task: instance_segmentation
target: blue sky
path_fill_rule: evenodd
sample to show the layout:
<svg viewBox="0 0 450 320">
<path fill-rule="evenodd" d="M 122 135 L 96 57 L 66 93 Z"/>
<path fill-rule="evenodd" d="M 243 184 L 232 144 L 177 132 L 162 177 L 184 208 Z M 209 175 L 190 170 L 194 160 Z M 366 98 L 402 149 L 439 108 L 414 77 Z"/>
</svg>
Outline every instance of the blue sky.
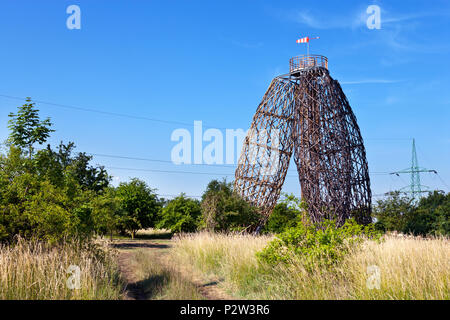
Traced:
<svg viewBox="0 0 450 320">
<path fill-rule="evenodd" d="M 449 192 L 450 176 L 450 31 L 448 24 L 450 17 L 450 2 L 437 0 L 429 1 L 121 1 L 30 1 L 16 0 L 0 2 L 0 35 L 2 42 L 0 53 L 0 141 L 8 137 L 7 117 L 22 101 L 6 97 L 31 97 L 36 100 L 55 104 L 38 103 L 42 116 L 51 116 L 56 131 L 49 142 L 55 146 L 60 141 L 75 141 L 79 151 L 169 161 L 175 143 L 169 139 L 176 128 L 185 128 L 193 133 L 193 120 L 201 120 L 205 126 L 220 128 L 247 129 L 258 104 L 273 77 L 288 72 L 288 60 L 293 56 L 305 53 L 305 46 L 294 43 L 301 36 L 321 36 L 311 43 L 311 53 L 328 56 L 330 75 L 340 81 L 357 118 L 366 146 L 373 192 L 377 194 L 402 187 L 409 183 L 409 176 L 397 177 L 378 173 L 404 169 L 410 165 L 412 137 L 416 139 L 420 165 L 438 171 L 445 184 L 434 174 L 422 174 L 423 185 Z M 234 167 L 178 165 L 170 163 L 95 156 L 95 163 L 105 165 L 116 183 L 137 175 L 163 195 L 174 195 L 184 192 L 190 195 L 201 195 L 208 181 L 234 172 Z M 66 8 L 73 3 L 81 8 L 81 30 L 69 30 L 66 26 Z M 374 3 L 381 8 L 381 29 L 368 29 L 366 8 Z M 300 194 L 294 166 L 289 172 L 283 191 Z M 199 172 L 212 174 L 194 174 L 141 171 L 117 168 L 131 168 L 147 170 Z M 87 112 L 62 105 L 98 110 L 105 113 Z M 113 113 L 126 114 L 134 117 L 117 116 Z M 169 122 L 150 121 L 158 118 Z"/>
</svg>

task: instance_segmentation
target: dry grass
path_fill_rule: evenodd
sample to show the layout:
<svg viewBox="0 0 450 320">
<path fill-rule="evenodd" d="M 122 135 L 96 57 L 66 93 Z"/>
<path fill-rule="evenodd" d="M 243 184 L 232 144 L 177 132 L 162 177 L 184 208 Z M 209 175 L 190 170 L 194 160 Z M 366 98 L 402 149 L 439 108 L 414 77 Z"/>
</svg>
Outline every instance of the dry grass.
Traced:
<svg viewBox="0 0 450 320">
<path fill-rule="evenodd" d="M 148 228 L 146 229 L 141 229 L 136 232 L 136 236 L 139 237 L 139 236 L 144 237 L 153 236 L 151 237 L 165 236 L 172 233 L 171 232 L 171 231 L 167 229 L 160 229 Z"/>
<path fill-rule="evenodd" d="M 194 234 L 186 234 L 174 238 L 174 249 L 172 253 L 182 260 L 190 260 L 199 268 L 204 272 L 217 272 L 217 270 L 222 270 L 227 274 L 235 270 L 253 268 L 257 267 L 257 262 L 255 253 L 265 247 L 269 240 L 273 238 L 272 236 L 255 236 L 243 234 L 231 234 L 217 233 L 202 232 Z"/>
<path fill-rule="evenodd" d="M 352 255 L 342 264 L 340 272 L 351 279 L 352 286 L 351 291 L 352 297 L 360 299 L 449 299 L 450 261 L 450 239 L 442 238 L 391 237 L 380 243 L 372 242 L 366 242 L 363 247 Z M 367 290 L 366 281 L 367 266 L 376 265 L 380 269 L 381 281 L 380 290 Z"/>
<path fill-rule="evenodd" d="M 263 248 L 271 238 L 266 236 L 258 237 L 247 235 L 232 235 L 201 233 L 183 236 L 176 239 L 172 255 L 180 263 L 189 263 L 202 272 L 225 278 L 225 287 L 230 294 L 249 299 L 449 299 L 450 258 L 450 241 L 445 238 L 422 238 L 386 236 L 383 242 L 367 241 L 360 247 L 351 251 L 341 263 L 331 269 L 318 269 L 311 272 L 306 271 L 301 260 L 295 260 L 290 265 L 273 268 L 258 263 L 255 253 Z M 369 276 L 367 268 L 374 265 L 380 269 L 380 289 L 369 289 L 366 283 Z"/>
<path fill-rule="evenodd" d="M 193 265 L 199 271 L 205 273 L 207 277 L 214 276 L 225 279 L 224 287 L 230 295 L 243 297 L 258 298 L 251 295 L 247 297 L 248 285 L 254 284 L 255 278 L 259 275 L 254 271 L 258 269 L 258 262 L 256 258 L 255 253 L 263 248 L 272 237 L 270 236 L 262 236 L 256 237 L 251 235 L 235 234 L 228 234 L 201 232 L 201 233 L 181 235 L 173 239 L 174 243 L 174 247 L 171 253 L 174 259 L 180 263 Z"/>
<path fill-rule="evenodd" d="M 118 268 L 114 258 L 114 253 L 110 250 L 89 244 L 76 243 L 59 245 L 50 247 L 37 241 L 27 241 L 19 239 L 17 243 L 12 246 L 0 245 L 0 299 L 98 299 L 118 299 L 122 297 L 123 285 L 120 278 Z M 70 289 L 67 285 L 67 281 L 71 274 L 66 271 L 71 264 L 80 267 L 80 289 Z"/>
<path fill-rule="evenodd" d="M 198 291 L 196 286 L 182 277 L 182 275 L 173 267 L 161 264 L 161 259 L 156 259 L 153 253 L 151 253 L 145 250 L 139 250 L 133 253 L 131 264 L 133 267 L 134 273 L 137 279 L 139 279 L 139 286 L 142 288 L 147 299 L 162 300 L 200 300 L 205 299 Z"/>
</svg>

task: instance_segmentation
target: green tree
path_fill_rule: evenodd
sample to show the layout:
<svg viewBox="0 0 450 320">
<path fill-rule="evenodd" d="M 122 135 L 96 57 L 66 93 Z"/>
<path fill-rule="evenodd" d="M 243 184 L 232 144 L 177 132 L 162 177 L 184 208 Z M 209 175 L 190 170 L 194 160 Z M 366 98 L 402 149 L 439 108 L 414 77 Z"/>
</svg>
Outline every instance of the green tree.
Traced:
<svg viewBox="0 0 450 320">
<path fill-rule="evenodd" d="M 430 234 L 439 235 L 450 235 L 450 193 L 446 194 L 438 191 L 435 191 L 426 197 L 421 198 L 415 209 L 406 222 L 403 232 L 410 233 L 417 235 L 426 235 Z"/>
<path fill-rule="evenodd" d="M 257 223 L 259 219 L 257 208 L 251 205 L 233 192 L 232 185 L 231 183 L 227 183 L 226 180 L 220 181 L 216 180 L 212 180 L 207 186 L 206 190 L 203 195 L 201 204 L 204 227 L 209 230 L 224 231 L 231 231 L 243 230 Z"/>
<path fill-rule="evenodd" d="M 89 163 L 92 158 L 83 153 L 72 155 L 73 143 L 65 145 L 62 142 L 56 151 L 49 146 L 45 149 L 33 153 L 33 143 L 44 143 L 50 132 L 50 120 L 39 121 L 38 111 L 30 101 L 26 101 L 30 103 L 19 108 L 17 115 L 11 114 L 10 126 L 11 132 L 8 145 L 9 149 L 6 154 L 0 154 L 0 240 L 12 241 L 16 235 L 28 238 L 34 237 L 52 242 L 58 241 L 67 236 L 75 236 L 83 238 L 88 238 L 108 223 L 105 229 L 109 227 L 109 217 L 111 213 L 101 209 L 98 198 L 109 183 L 109 177 L 103 167 L 92 167 Z"/>
<path fill-rule="evenodd" d="M 295 225 L 300 222 L 305 221 L 308 219 L 306 208 L 306 204 L 292 194 L 288 194 L 284 193 L 282 198 L 277 204 L 273 210 L 265 226 L 264 227 L 263 232 L 276 233 L 281 233 L 286 229 Z"/>
<path fill-rule="evenodd" d="M 288 207 L 286 203 L 281 202 L 276 205 L 273 210 L 263 230 L 264 232 L 275 233 L 279 233 L 283 231 L 294 224 L 299 213 L 298 211 L 293 210 Z"/>
<path fill-rule="evenodd" d="M 413 201 L 411 198 L 405 196 L 401 197 L 399 192 L 391 193 L 389 197 L 378 202 L 374 209 L 374 214 L 378 221 L 375 225 L 379 229 L 386 231 L 395 231 L 417 235 L 427 235 L 431 234 L 450 235 L 450 193 L 446 194 L 437 190 L 427 196 L 420 199 L 418 203 Z"/>
<path fill-rule="evenodd" d="M 154 189 L 149 188 L 145 182 L 134 177 L 129 183 L 120 183 L 116 190 L 116 195 L 119 201 L 124 214 L 122 225 L 123 230 L 131 233 L 132 238 L 134 238 L 135 234 L 139 229 L 152 227 L 154 226 L 158 211 L 160 210 L 161 206 Z"/>
<path fill-rule="evenodd" d="M 48 145 L 46 149 L 41 150 L 37 152 L 34 158 L 37 173 L 40 177 L 50 179 L 56 185 L 62 185 L 69 179 L 73 180 L 85 190 L 91 190 L 95 192 L 100 192 L 109 185 L 110 178 L 103 166 L 91 166 L 92 157 L 83 152 L 73 155 L 73 151 L 75 148 L 74 142 L 65 143 L 61 142 L 55 151 Z"/>
<path fill-rule="evenodd" d="M 30 225 L 23 213 L 24 202 L 26 201 L 32 191 L 31 184 L 33 177 L 29 172 L 32 167 L 30 160 L 23 157 L 22 150 L 14 145 L 11 145 L 6 155 L 0 154 L 0 225 L 2 225 L 2 237 L 0 240 L 11 240 L 21 230 L 31 230 Z"/>
<path fill-rule="evenodd" d="M 377 221 L 375 225 L 377 229 L 385 231 L 397 231 L 402 232 L 404 229 L 408 220 L 411 216 L 414 210 L 414 206 L 413 201 L 410 197 L 402 196 L 400 192 L 392 192 L 387 199 L 378 200 L 374 210 L 373 214 Z"/>
<path fill-rule="evenodd" d="M 33 145 L 37 143 L 41 144 L 45 142 L 49 136 L 54 130 L 50 129 L 52 125 L 49 118 L 41 121 L 39 117 L 39 111 L 29 97 L 28 97 L 25 104 L 19 108 L 17 114 L 11 113 L 9 114 L 10 120 L 8 121 L 9 125 L 8 127 L 11 131 L 9 138 L 9 142 L 21 148 L 28 149 L 29 157 L 31 159 L 33 151 Z"/>
<path fill-rule="evenodd" d="M 87 231 L 78 228 L 81 222 L 76 210 L 88 202 L 91 197 L 75 184 L 70 193 L 67 186 L 56 186 L 49 180 L 40 178 L 33 169 L 32 160 L 24 157 L 20 149 L 12 144 L 8 155 L 0 157 L 0 223 L 7 234 L 6 240 L 12 240 L 16 234 L 27 238 L 34 237 L 50 241 L 57 241 L 66 236 L 75 235 Z"/>
<path fill-rule="evenodd" d="M 197 229 L 201 221 L 201 209 L 199 201 L 185 197 L 182 193 L 181 195 L 168 202 L 168 204 L 159 212 L 159 221 L 157 225 L 158 228 L 162 228 L 169 229 L 173 232 L 195 232 Z"/>
<path fill-rule="evenodd" d="M 119 230 L 122 223 L 124 217 L 124 213 L 120 205 L 120 201 L 116 194 L 116 190 L 113 188 L 107 188 L 102 194 L 94 198 L 92 202 L 92 210 L 93 222 L 95 226 L 97 233 L 102 235 L 109 234 L 110 236 L 110 240 L 112 240 L 113 232 Z"/>
</svg>

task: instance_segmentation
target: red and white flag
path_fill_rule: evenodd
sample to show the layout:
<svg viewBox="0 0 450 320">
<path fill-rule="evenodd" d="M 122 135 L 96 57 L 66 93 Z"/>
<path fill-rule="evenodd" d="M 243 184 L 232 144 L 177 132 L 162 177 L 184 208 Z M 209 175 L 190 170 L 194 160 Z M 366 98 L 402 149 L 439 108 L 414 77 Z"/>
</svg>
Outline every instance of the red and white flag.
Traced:
<svg viewBox="0 0 450 320">
<path fill-rule="evenodd" d="M 299 43 L 305 43 L 309 42 L 310 38 L 309 40 L 309 37 L 303 37 L 305 38 L 297 39 L 296 42 Z"/>
<path fill-rule="evenodd" d="M 312 38 L 306 37 L 299 39 L 296 40 L 297 43 L 307 43 L 311 40 L 315 39 L 319 39 L 319 37 Z"/>
</svg>

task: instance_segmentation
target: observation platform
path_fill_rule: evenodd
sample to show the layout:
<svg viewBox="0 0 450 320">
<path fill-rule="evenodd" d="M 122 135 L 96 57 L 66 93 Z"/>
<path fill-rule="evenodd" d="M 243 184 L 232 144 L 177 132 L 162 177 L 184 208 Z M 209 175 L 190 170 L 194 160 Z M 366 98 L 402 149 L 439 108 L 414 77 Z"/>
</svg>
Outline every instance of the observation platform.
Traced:
<svg viewBox="0 0 450 320">
<path fill-rule="evenodd" d="M 290 74 L 294 74 L 299 71 L 310 68 L 319 67 L 320 67 L 324 68 L 328 70 L 328 60 L 325 56 L 319 55 L 300 55 L 302 56 L 297 56 L 290 59 L 289 63 L 290 67 Z"/>
</svg>

